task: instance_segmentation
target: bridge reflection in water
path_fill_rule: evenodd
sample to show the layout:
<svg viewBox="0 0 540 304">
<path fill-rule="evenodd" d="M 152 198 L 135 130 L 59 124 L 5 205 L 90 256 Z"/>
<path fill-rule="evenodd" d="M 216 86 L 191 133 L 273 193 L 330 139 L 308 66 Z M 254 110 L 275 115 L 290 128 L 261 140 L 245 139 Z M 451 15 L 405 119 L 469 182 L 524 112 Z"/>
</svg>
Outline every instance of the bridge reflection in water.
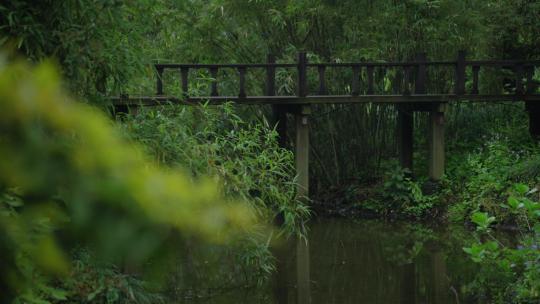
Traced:
<svg viewBox="0 0 540 304">
<path fill-rule="evenodd" d="M 278 271 L 274 279 L 274 303 L 296 303 L 301 304 L 314 303 L 357 303 L 376 304 L 399 303 L 408 304 L 427 303 L 434 304 L 467 303 L 459 293 L 461 289 L 460 284 L 466 284 L 474 275 L 474 265 L 467 259 L 461 248 L 467 245 L 460 236 L 450 241 L 450 234 L 444 231 L 434 232 L 429 229 L 411 226 L 388 225 L 370 222 L 355 222 L 341 219 L 316 221 L 312 226 L 309 235 L 309 241 L 302 239 L 293 240 L 280 250 L 275 250 L 278 255 Z"/>
</svg>

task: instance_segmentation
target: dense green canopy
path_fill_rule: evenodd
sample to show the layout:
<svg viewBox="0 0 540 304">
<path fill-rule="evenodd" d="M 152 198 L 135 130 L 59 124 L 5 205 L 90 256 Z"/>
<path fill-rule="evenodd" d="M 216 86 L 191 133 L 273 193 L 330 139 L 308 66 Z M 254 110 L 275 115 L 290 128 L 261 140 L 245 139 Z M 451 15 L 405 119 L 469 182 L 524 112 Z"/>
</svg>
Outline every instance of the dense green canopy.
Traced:
<svg viewBox="0 0 540 304">
<path fill-rule="evenodd" d="M 309 62 L 372 61 L 405 61 L 424 51 L 430 60 L 451 60 L 463 49 L 471 59 L 540 59 L 540 1 L 522 0 L 201 0 L 152 1 L 92 0 L 13 0 L 0 4 L 0 167 L 0 303 L 69 303 L 85 301 L 99 303 L 152 303 L 163 298 L 151 296 L 139 276 L 125 274 L 133 266 L 138 274 L 170 267 L 159 263 L 167 253 L 181 253 L 200 269 L 208 269 L 204 253 L 215 252 L 233 261 L 231 268 L 217 267 L 204 279 L 210 289 L 227 278 L 230 285 L 260 284 L 275 270 L 269 247 L 276 235 L 304 235 L 309 208 L 295 199 L 294 157 L 289 150 L 278 147 L 269 107 L 202 106 L 198 107 L 167 106 L 116 115 L 116 121 L 105 118 L 110 110 L 110 97 L 125 94 L 154 95 L 155 76 L 154 63 L 188 62 L 199 63 L 262 63 L 270 53 L 280 62 L 294 62 L 298 51 L 307 51 Z M 540 296 L 539 207 L 537 189 L 540 182 L 540 148 L 527 132 L 527 115 L 522 103 L 473 104 L 468 102 L 451 104 L 445 114 L 448 163 L 446 176 L 434 191 L 425 191 L 427 115 L 414 113 L 415 169 L 408 173 L 391 161 L 396 157 L 396 107 L 376 104 L 313 106 L 310 118 L 311 188 L 319 205 L 390 219 L 450 221 L 478 226 L 474 243 L 464 249 L 483 269 L 466 289 L 472 299 L 504 302 L 537 303 Z M 513 79 L 498 69 L 481 69 L 480 90 L 512 92 Z M 377 90 L 387 93 L 398 92 L 400 71 L 387 70 L 375 72 Z M 350 93 L 351 71 L 327 71 L 329 89 L 333 92 Z M 491 230 L 494 224 L 512 226 L 521 233 L 516 246 L 507 246 L 495 238 Z M 427 90 L 446 90 L 453 86 L 452 70 L 428 71 L 431 81 Z M 277 71 L 278 94 L 294 92 L 294 72 Z M 206 71 L 193 72 L 190 90 L 207 91 L 211 78 Z M 237 78 L 224 72 L 219 74 L 222 93 L 235 90 Z M 263 75 L 248 73 L 247 91 L 261 93 Z M 177 277 L 160 277 L 175 289 L 190 285 L 192 278 Z M 179 74 L 167 73 L 167 93 L 179 94 Z M 282 225 L 275 235 L 265 228 L 273 221 Z M 537 93 L 540 74 L 537 67 L 531 78 Z M 407 249 L 414 255 L 422 243 Z M 71 101 L 71 95 L 87 105 Z"/>
</svg>

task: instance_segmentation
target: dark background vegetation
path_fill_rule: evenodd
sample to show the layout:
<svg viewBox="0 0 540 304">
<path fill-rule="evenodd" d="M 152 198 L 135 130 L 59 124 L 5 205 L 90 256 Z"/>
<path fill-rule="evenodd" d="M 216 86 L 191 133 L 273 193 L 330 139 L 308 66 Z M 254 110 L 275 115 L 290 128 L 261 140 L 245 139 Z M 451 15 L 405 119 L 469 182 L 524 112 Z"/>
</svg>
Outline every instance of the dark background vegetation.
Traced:
<svg viewBox="0 0 540 304">
<path fill-rule="evenodd" d="M 125 1 L 109 0 L 27 1 L 15 0 L 0 4 L 0 42 L 5 52 L 3 62 L 12 62 L 15 57 L 36 65 L 48 59 L 56 62 L 63 80 L 60 85 L 75 98 L 105 112 L 109 111 L 107 97 L 122 94 L 153 94 L 155 79 L 152 63 L 183 62 L 208 63 L 246 63 L 263 62 L 268 54 L 274 54 L 279 62 L 294 62 L 297 51 L 307 51 L 311 62 L 367 61 L 405 61 L 424 51 L 430 60 L 451 60 L 463 49 L 471 59 L 540 59 L 540 2 L 523 0 L 455 1 L 410 0 L 406 1 L 332 0 L 301 1 L 269 0 Z M 353 209 L 379 217 L 424 220 L 435 217 L 461 223 L 472 222 L 488 233 L 490 224 L 510 225 L 521 228 L 527 236 L 538 234 L 535 190 L 540 176 L 540 151 L 536 142 L 528 136 L 525 106 L 519 103 L 473 104 L 465 102 L 451 105 L 447 113 L 447 174 L 438 193 L 429 194 L 422 190 L 425 174 L 427 115 L 415 114 L 415 180 L 409 179 L 396 165 L 396 109 L 391 105 L 314 105 L 311 126 L 311 187 L 314 200 L 329 204 L 341 203 L 347 215 Z M 277 214 L 283 215 L 286 225 L 281 234 L 302 234 L 308 208 L 294 200 L 294 178 L 291 152 L 278 148 L 268 108 L 223 106 L 211 109 L 170 107 L 142 111 L 117 121 L 118 136 L 138 142 L 152 163 L 157 163 L 165 171 L 183 170 L 188 179 L 217 176 L 218 191 L 225 200 L 246 200 L 256 214 L 269 224 Z M 144 297 L 147 291 L 141 282 L 133 283 L 124 268 L 102 264 L 97 273 L 88 274 L 97 251 L 75 237 L 59 246 L 71 261 L 81 261 L 72 273 L 72 283 L 84 276 L 89 287 L 78 289 L 69 283 L 63 285 L 45 275 L 39 288 L 27 287 L 24 301 L 77 302 L 77 298 L 123 301 L 134 300 L 121 286 L 137 286 L 141 294 L 135 297 L 139 302 L 155 302 L 158 298 Z M 533 303 L 539 296 L 540 278 L 536 237 L 520 252 L 481 243 L 469 251 L 480 262 L 489 260 L 484 276 L 501 278 L 495 285 L 483 286 L 479 280 L 478 290 L 488 290 L 487 296 L 504 301 L 517 297 L 524 303 Z M 45 177 L 37 188 L 26 188 L 6 173 L 0 181 L 3 212 L 18 221 L 5 221 L 3 226 L 24 224 L 30 217 L 21 216 L 27 205 L 52 201 L 63 206 L 77 206 L 77 197 L 58 195 L 62 184 Z M 253 283 L 273 271 L 266 235 L 260 227 L 233 248 L 201 241 L 201 253 L 208 247 L 243 261 L 243 266 L 230 272 L 252 273 L 245 280 Z M 48 147 L 50 152 L 65 146 L 53 144 L 55 128 L 35 124 L 33 119 L 24 120 L 12 113 L 1 113 L 4 120 L 17 122 L 17 127 L 0 124 L 2 133 L 12 135 L 0 144 L 12 144 L 26 151 Z M 34 266 L 28 248 L 15 247 L 17 234 L 2 235 L 1 251 L 14 253 L 8 265 L 25 281 L 44 270 L 39 267 L 27 267 L 20 272 L 21 264 Z M 448 91 L 453 85 L 450 71 L 429 71 L 428 91 Z M 329 90 L 344 93 L 350 91 L 348 71 L 328 71 Z M 493 92 L 508 75 L 487 69 L 481 73 L 480 91 Z M 376 73 L 376 89 L 382 92 L 398 92 L 401 87 L 388 85 L 389 80 L 400 78 L 399 71 L 385 75 Z M 278 70 L 278 91 L 282 94 L 294 92 L 294 74 Z M 263 90 L 262 74 L 249 75 L 247 92 L 256 93 Z M 179 92 L 177 75 L 167 74 L 165 91 L 172 94 Z M 10 85 L 16 85 L 6 76 L 1 103 L 22 101 L 8 94 Z M 48 168 L 70 180 L 69 161 Z M 208 75 L 201 73 L 191 89 L 202 91 L 208 89 Z M 68 231 L 73 227 L 57 224 L 38 228 L 36 233 L 49 236 L 61 226 Z M 236 78 L 222 73 L 223 92 L 234 91 Z M 114 278 L 118 288 L 110 290 L 98 284 L 99 277 Z M 191 233 L 184 235 L 179 227 L 181 244 L 190 244 Z M 155 222 L 142 216 L 145 227 L 154 232 Z M 18 68 L 4 68 L 5 73 L 27 75 Z M 141 218 L 135 217 L 128 220 L 138 232 Z M 189 278 L 172 278 L 176 285 L 189 284 Z M 121 196 L 107 196 L 106 202 L 133 198 Z M 13 136 L 17 128 L 28 131 L 25 136 Z M 515 183 L 527 185 L 528 191 L 517 190 Z M 503 207 L 510 196 L 523 205 L 509 203 Z M 70 136 L 60 132 L 61 142 L 69 141 Z M 86 199 L 102 203 L 103 197 L 97 196 Z M 32 132 L 35 128 L 49 130 L 43 134 Z M 6 290 L 15 291 L 15 285 L 6 283 Z M 508 269 L 507 261 L 521 266 Z M 17 254 L 28 258 L 15 262 Z M 66 93 L 52 97 L 65 100 Z M 68 207 L 65 216 L 74 217 Z M 45 97 L 43 104 L 54 104 Z M 32 189 L 40 193 L 37 201 Z M 540 81 L 537 70 L 533 80 Z M 35 158 L 29 152 L 27 162 Z M 41 87 L 30 80 L 30 86 Z"/>
<path fill-rule="evenodd" d="M 274 54 L 279 61 L 294 62 L 297 51 L 306 50 L 311 61 L 403 61 L 412 59 L 419 52 L 425 52 L 430 60 L 450 60 L 456 57 L 458 50 L 467 50 L 470 59 L 537 59 L 539 55 L 538 1 L 247 1 L 139 1 L 128 4 L 122 1 L 44 1 L 38 2 L 12 1 L 1 9 L 3 41 L 34 61 L 53 55 L 60 64 L 71 90 L 92 100 L 99 100 L 98 96 L 116 95 L 120 93 L 148 94 L 153 92 L 153 71 L 150 64 L 156 62 L 196 62 L 200 63 L 263 62 L 268 54 Z M 312 134 L 313 171 L 315 190 L 342 185 L 351 179 L 364 178 L 380 171 L 381 161 L 395 155 L 395 109 L 384 106 L 364 105 L 331 105 L 316 107 L 313 117 Z M 448 128 L 450 140 L 460 136 L 463 142 L 488 132 L 490 120 L 467 116 L 472 115 L 496 116 L 507 108 L 483 105 L 463 105 L 451 110 Z M 350 71 L 333 71 L 330 89 L 337 92 L 347 90 Z M 444 79 L 431 78 L 432 90 L 446 90 L 451 78 L 429 70 Z M 283 75 L 278 87 L 281 93 L 291 92 L 290 75 Z M 252 91 L 262 90 L 264 84 L 254 78 Z M 486 86 L 493 75 L 480 75 Z M 419 115 L 416 126 L 423 127 L 425 118 Z M 382 79 L 378 79 L 379 90 L 386 90 Z M 462 121 L 478 121 L 482 123 L 462 125 Z M 169 93 L 178 88 L 169 87 Z M 224 75 L 227 81 L 232 75 Z M 419 146 L 424 141 L 418 138 Z"/>
</svg>

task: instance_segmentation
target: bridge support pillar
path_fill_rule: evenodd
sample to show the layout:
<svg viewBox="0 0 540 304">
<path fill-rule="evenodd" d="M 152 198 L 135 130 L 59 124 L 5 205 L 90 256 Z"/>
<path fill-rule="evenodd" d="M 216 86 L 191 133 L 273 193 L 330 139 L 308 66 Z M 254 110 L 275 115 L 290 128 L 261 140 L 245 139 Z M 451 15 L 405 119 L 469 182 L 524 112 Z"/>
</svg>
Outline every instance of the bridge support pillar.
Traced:
<svg viewBox="0 0 540 304">
<path fill-rule="evenodd" d="M 433 104 L 433 108 L 430 112 L 429 156 L 429 176 L 432 180 L 437 181 L 441 179 L 444 173 L 445 165 L 445 132 L 444 128 L 445 122 L 444 115 L 446 104 L 441 103 Z"/>
<path fill-rule="evenodd" d="M 410 170 L 412 174 L 413 164 L 413 122 L 414 112 L 406 105 L 398 105 L 398 116 L 397 129 L 399 161 L 402 168 Z"/>
<path fill-rule="evenodd" d="M 117 118 L 120 115 L 133 115 L 135 116 L 139 113 L 140 107 L 136 106 L 120 105 L 116 105 L 112 108 L 111 109 L 111 113 L 113 118 Z"/>
<path fill-rule="evenodd" d="M 532 137 L 538 139 L 540 138 L 540 104 L 531 102 L 527 102 L 525 103 L 529 118 L 529 132 Z"/>
<path fill-rule="evenodd" d="M 296 128 L 295 157 L 295 163 L 297 178 L 297 198 L 306 202 L 309 197 L 309 115 L 311 112 L 309 104 L 308 106 L 300 106 L 298 110 L 295 112 Z"/>
</svg>

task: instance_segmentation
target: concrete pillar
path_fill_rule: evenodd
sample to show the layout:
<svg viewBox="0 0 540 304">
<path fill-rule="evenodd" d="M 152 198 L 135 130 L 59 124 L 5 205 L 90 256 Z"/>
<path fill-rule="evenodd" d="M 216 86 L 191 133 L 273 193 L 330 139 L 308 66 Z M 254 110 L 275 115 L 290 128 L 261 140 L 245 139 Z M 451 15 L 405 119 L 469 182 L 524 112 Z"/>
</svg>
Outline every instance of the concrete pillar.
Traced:
<svg viewBox="0 0 540 304">
<path fill-rule="evenodd" d="M 295 114 L 296 126 L 295 160 L 297 177 L 297 198 L 304 201 L 307 201 L 309 197 L 309 121 L 310 107 L 309 106 L 301 106 Z"/>
<path fill-rule="evenodd" d="M 530 102 L 526 102 L 525 104 L 529 119 L 529 132 L 532 137 L 536 139 L 540 139 L 540 106 L 538 103 Z"/>
<path fill-rule="evenodd" d="M 442 103 L 438 103 L 433 105 L 433 108 L 430 112 L 430 120 L 429 143 L 429 176 L 432 180 L 437 181 L 441 179 L 444 174 L 445 166 L 445 140 L 444 127 L 445 123 L 444 114 L 446 105 Z"/>
</svg>

